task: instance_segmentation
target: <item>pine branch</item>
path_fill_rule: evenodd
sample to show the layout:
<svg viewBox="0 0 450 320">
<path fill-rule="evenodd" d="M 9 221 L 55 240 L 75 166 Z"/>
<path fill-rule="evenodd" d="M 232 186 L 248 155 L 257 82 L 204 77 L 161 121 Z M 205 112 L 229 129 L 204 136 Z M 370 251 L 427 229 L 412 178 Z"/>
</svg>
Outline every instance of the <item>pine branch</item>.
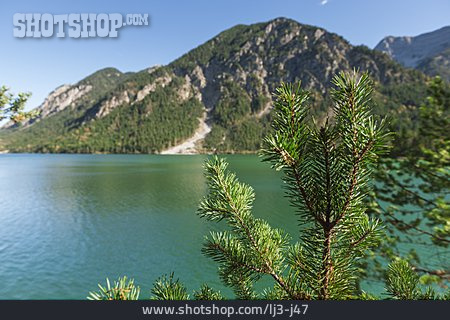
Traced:
<svg viewBox="0 0 450 320">
<path fill-rule="evenodd" d="M 369 236 L 372 231 L 371 230 L 367 230 L 359 239 L 351 243 L 349 247 L 352 249 L 354 248 L 362 242 Z"/>
<path fill-rule="evenodd" d="M 354 190 L 358 183 L 357 174 L 358 176 L 359 166 L 363 158 L 367 153 L 371 147 L 372 143 L 368 143 L 357 157 L 352 169 L 351 178 L 351 182 L 348 190 L 346 194 L 348 195 L 341 211 L 341 212 L 336 219 L 332 223 L 332 227 L 336 226 L 344 217 L 348 210 L 353 196 Z"/>
<path fill-rule="evenodd" d="M 299 166 L 297 162 L 287 151 L 282 149 L 275 145 L 274 146 L 274 150 L 278 153 L 280 157 L 283 161 L 285 166 L 291 171 L 296 183 L 296 187 L 301 198 L 306 205 L 310 213 L 315 219 L 318 224 L 323 225 L 325 222 L 315 215 L 315 210 L 312 203 L 309 198 L 301 180 L 301 176 L 297 168 Z"/>
<path fill-rule="evenodd" d="M 206 177 L 215 184 L 213 194 L 202 203 L 200 207 L 200 215 L 213 220 L 221 220 L 220 215 L 227 218 L 232 223 L 236 230 L 241 232 L 255 256 L 255 261 L 260 267 L 250 263 L 246 263 L 242 260 L 238 261 L 231 256 L 227 250 L 216 243 L 210 243 L 207 248 L 219 250 L 225 256 L 227 256 L 229 261 L 250 271 L 257 273 L 270 275 L 279 285 L 284 290 L 288 293 L 291 298 L 295 298 L 299 295 L 294 292 L 287 284 L 281 275 L 277 272 L 272 259 L 268 259 L 267 252 L 263 251 L 258 240 L 254 237 L 258 234 L 255 233 L 257 226 L 263 226 L 259 221 L 254 219 L 251 214 L 242 212 L 242 205 L 236 202 L 237 200 L 233 191 L 236 188 L 241 190 L 246 188 L 235 180 L 234 175 L 226 174 L 226 163 L 222 160 L 215 158 L 207 164 L 207 168 L 210 174 Z M 222 206 L 214 205 L 216 198 L 223 200 Z M 250 205 L 246 205 L 244 210 L 248 209 Z M 244 202 L 248 202 L 243 196 Z M 258 237 L 264 236 L 259 234 Z"/>
</svg>

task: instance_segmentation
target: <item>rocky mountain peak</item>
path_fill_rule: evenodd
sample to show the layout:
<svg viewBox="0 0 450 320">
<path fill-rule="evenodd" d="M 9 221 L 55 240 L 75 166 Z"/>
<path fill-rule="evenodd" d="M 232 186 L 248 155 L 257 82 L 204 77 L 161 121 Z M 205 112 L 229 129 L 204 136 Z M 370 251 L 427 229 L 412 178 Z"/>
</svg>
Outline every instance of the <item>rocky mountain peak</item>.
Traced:
<svg viewBox="0 0 450 320">
<path fill-rule="evenodd" d="M 440 29 L 413 37 L 409 36 L 405 36 L 399 37 L 389 36 L 380 41 L 376 46 L 375 49 L 386 53 L 394 59 L 407 67 L 416 67 L 425 59 L 433 57 L 442 52 L 450 48 L 450 26 L 447 26 Z"/>
<path fill-rule="evenodd" d="M 122 73 L 116 69 L 110 68 L 98 71 L 73 86 L 60 88 L 55 94 L 50 95 L 42 108 L 46 116 L 34 125 L 18 130 L 9 136 L 8 150 L 18 151 L 22 150 L 44 152 L 161 152 L 169 150 L 181 150 L 176 146 L 183 145 L 189 149 L 223 152 L 254 151 L 258 149 L 262 138 L 268 130 L 273 98 L 272 94 L 281 82 L 301 82 L 303 87 L 311 91 L 315 116 L 320 120 L 330 112 L 328 97 L 331 79 L 336 72 L 354 70 L 368 71 L 379 87 L 378 97 L 382 108 L 393 109 L 395 102 L 411 104 L 409 87 L 402 89 L 404 85 L 414 86 L 425 83 L 423 75 L 403 68 L 385 55 L 362 46 L 353 46 L 343 38 L 322 28 L 308 25 L 284 18 L 277 18 L 266 22 L 248 25 L 238 25 L 222 32 L 210 40 L 190 51 L 168 65 L 148 68 L 136 73 Z M 403 91 L 396 95 L 399 85 Z M 403 93 L 408 93 L 408 97 L 403 100 Z"/>
</svg>

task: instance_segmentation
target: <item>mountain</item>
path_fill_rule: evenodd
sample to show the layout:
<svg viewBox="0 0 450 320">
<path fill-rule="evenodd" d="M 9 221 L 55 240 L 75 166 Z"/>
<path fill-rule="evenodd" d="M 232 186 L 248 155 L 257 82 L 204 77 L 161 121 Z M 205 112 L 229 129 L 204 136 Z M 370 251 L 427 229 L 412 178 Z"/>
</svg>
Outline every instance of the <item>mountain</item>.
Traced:
<svg viewBox="0 0 450 320">
<path fill-rule="evenodd" d="M 58 113 L 68 107 L 74 107 L 75 104 L 87 104 L 91 103 L 114 88 L 125 76 L 122 72 L 114 68 L 107 68 L 96 72 L 74 85 L 62 85 L 50 93 L 45 100 L 36 110 L 39 110 L 39 115 L 31 120 L 27 120 L 21 124 L 23 127 L 27 127 L 34 123 L 47 118 L 54 114 Z M 12 128 L 18 126 L 12 122 L 8 122 L 3 128 Z"/>
<path fill-rule="evenodd" d="M 375 49 L 386 53 L 401 64 L 407 67 L 416 68 L 432 76 L 438 75 L 450 81 L 450 25 L 440 29 L 413 37 L 398 37 L 388 36 L 378 43 Z"/>
<path fill-rule="evenodd" d="M 61 152 L 80 153 L 93 152 L 138 153 L 215 152 L 253 152 L 259 149 L 262 138 L 270 129 L 272 94 L 280 82 L 301 82 L 311 93 L 314 116 L 320 120 L 330 113 L 329 92 L 333 75 L 339 71 L 356 69 L 369 71 L 376 84 L 374 99 L 379 114 L 391 114 L 393 119 L 392 125 L 397 131 L 409 133 L 399 146 L 404 149 L 414 144 L 417 137 L 414 130 L 417 107 L 424 97 L 427 77 L 420 72 L 405 68 L 393 61 L 386 55 L 363 46 L 354 46 L 338 35 L 317 27 L 306 25 L 284 18 L 279 18 L 268 22 L 249 25 L 238 25 L 225 31 L 166 66 L 156 66 L 139 72 L 123 74 L 117 70 L 110 68 L 101 70 L 74 85 L 61 87 L 55 90 L 40 107 L 41 115 L 37 120 L 4 130 L 0 136 L 2 148 L 14 152 Z"/>
</svg>

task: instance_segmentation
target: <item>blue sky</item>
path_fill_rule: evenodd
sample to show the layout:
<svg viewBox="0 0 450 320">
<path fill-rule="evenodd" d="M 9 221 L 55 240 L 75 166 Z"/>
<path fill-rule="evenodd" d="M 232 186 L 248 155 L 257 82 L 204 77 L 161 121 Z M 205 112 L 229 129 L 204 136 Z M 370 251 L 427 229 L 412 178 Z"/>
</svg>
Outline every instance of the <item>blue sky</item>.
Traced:
<svg viewBox="0 0 450 320">
<path fill-rule="evenodd" d="M 281 16 L 291 18 L 300 22 L 318 26 L 341 35 L 353 44 L 364 44 L 372 48 L 386 35 L 415 35 L 437 29 L 450 24 L 450 0 L 444 0 L 310 0 L 162 0 L 140 1 L 134 0 L 86 1 L 40 1 L 2 0 L 0 7 L 0 85 L 7 84 L 14 92 L 31 91 L 33 95 L 29 102 L 29 108 L 39 105 L 48 93 L 58 86 L 65 83 L 75 83 L 98 69 L 106 67 L 115 67 L 122 71 L 136 71 L 158 64 L 166 64 L 193 48 L 203 43 L 220 32 L 237 24 L 248 24 L 265 21 Z M 14 38 L 12 20 L 14 13 L 49 13 L 54 14 L 77 13 L 148 13 L 150 17 L 150 26 L 126 27 L 119 30 L 119 38 L 104 38 L 84 39 L 62 38 L 33 39 L 29 38 Z"/>
</svg>

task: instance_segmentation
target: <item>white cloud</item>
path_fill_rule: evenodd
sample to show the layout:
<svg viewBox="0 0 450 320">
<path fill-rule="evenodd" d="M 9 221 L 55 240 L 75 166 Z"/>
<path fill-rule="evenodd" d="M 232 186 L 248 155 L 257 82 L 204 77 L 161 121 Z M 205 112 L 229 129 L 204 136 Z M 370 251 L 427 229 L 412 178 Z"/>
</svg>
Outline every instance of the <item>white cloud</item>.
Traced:
<svg viewBox="0 0 450 320">
<path fill-rule="evenodd" d="M 321 0 L 320 4 L 322 5 L 326 5 L 328 2 L 328 0 Z"/>
</svg>

